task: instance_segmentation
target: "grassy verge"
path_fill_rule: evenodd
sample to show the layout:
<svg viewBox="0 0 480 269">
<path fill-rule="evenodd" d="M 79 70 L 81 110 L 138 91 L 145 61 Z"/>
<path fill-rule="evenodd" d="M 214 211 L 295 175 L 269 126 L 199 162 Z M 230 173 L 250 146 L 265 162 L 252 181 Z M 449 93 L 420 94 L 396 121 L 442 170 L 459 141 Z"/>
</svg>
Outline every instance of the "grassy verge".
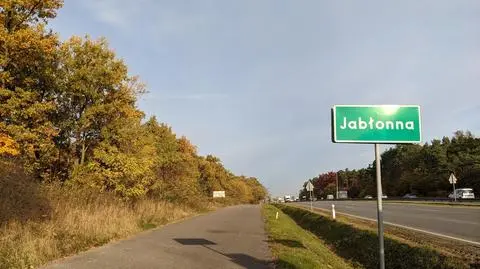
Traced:
<svg viewBox="0 0 480 269">
<path fill-rule="evenodd" d="M 422 233 L 399 227 L 388 225 L 384 226 L 386 236 L 398 241 L 406 243 L 412 246 L 428 247 L 433 248 L 437 251 L 448 256 L 452 256 L 474 266 L 480 267 L 480 246 L 474 245 L 460 241 L 453 240 L 424 233 Z M 375 233 L 377 230 L 377 222 L 353 217 L 337 213 L 337 221 L 351 225 L 360 230 L 368 230 Z M 327 218 L 330 218 L 331 214 L 330 210 L 315 208 L 315 212 Z"/>
<path fill-rule="evenodd" d="M 315 268 L 353 268 L 341 258 L 336 255 L 329 249 L 314 235 L 298 226 L 292 219 L 270 204 L 263 207 L 263 212 L 266 222 L 266 227 L 269 237 L 269 243 L 273 253 L 276 258 L 277 264 L 279 268 L 296 268 L 300 269 Z M 279 212 L 279 219 L 275 218 L 276 212 Z"/>
<path fill-rule="evenodd" d="M 357 226 L 341 221 L 333 221 L 329 217 L 308 211 L 300 208 L 282 205 L 277 205 L 281 210 L 295 220 L 298 225 L 305 229 L 310 231 L 316 235 L 328 245 L 336 254 L 357 265 L 367 268 L 378 268 L 378 237 L 372 230 L 366 229 L 362 229 Z M 385 250 L 386 268 L 471 268 L 476 266 L 459 257 L 450 255 L 441 252 L 429 246 L 424 246 L 407 242 L 387 235 L 385 239 Z"/>
</svg>

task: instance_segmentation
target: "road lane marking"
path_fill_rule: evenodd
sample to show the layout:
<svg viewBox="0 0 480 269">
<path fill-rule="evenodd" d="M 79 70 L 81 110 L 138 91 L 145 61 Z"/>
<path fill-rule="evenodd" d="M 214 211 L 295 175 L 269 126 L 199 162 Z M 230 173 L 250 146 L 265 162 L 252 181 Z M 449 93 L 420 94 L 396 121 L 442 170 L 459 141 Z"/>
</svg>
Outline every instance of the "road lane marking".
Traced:
<svg viewBox="0 0 480 269">
<path fill-rule="evenodd" d="M 428 209 L 416 208 L 412 210 L 419 211 L 434 212 L 438 212 L 442 210 L 432 209 Z M 409 209 L 410 211 L 413 209 Z"/>
<path fill-rule="evenodd" d="M 480 246 L 480 242 L 473 241 L 465 239 L 455 237 L 438 233 L 424 230 L 403 225 L 384 221 L 384 225 L 385 224 L 397 227 L 411 230 L 415 231 L 429 234 L 454 240 L 465 242 L 465 243 L 469 243 L 475 245 Z M 375 219 L 373 219 L 359 216 L 341 212 L 337 212 L 337 213 L 357 218 L 373 221 L 378 221 Z"/>
<path fill-rule="evenodd" d="M 451 236 L 438 233 L 424 230 L 403 225 L 393 223 L 384 221 L 384 225 L 385 224 L 397 227 L 411 230 L 428 234 L 445 238 L 459 241 L 472 244 L 478 246 L 480 246 L 480 242 L 473 241 L 456 237 Z M 377 222 L 377 220 L 375 219 L 364 217 L 346 213 L 341 212 L 337 212 L 335 213 L 340 214 L 348 216 L 365 220 Z M 326 209 L 315 207 L 318 209 L 324 210 L 329 212 L 331 211 Z"/>
<path fill-rule="evenodd" d="M 441 202 L 437 204 L 431 203 L 422 203 L 410 202 L 390 201 L 384 201 L 384 204 L 395 205 L 415 206 L 430 207 L 444 207 L 454 209 L 469 209 L 480 210 L 480 204 L 456 204 L 454 205 L 442 203 Z"/>
<path fill-rule="evenodd" d="M 448 218 L 433 218 L 437 220 L 453 222 L 457 223 L 462 224 L 474 225 L 479 226 L 480 224 L 479 222 L 475 222 L 459 220 L 454 219 L 450 218 L 446 219 Z"/>
</svg>

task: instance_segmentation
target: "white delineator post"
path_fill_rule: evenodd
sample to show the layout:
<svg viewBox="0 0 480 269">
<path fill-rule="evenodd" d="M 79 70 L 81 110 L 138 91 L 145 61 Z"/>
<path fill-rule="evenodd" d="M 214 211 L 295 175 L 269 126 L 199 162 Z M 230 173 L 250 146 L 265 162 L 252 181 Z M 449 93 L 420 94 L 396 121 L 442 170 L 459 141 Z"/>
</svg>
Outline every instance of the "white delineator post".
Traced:
<svg viewBox="0 0 480 269">
<path fill-rule="evenodd" d="M 277 210 L 275 219 L 278 220 L 278 216 L 279 214 Z"/>
<path fill-rule="evenodd" d="M 334 221 L 336 219 L 335 206 L 336 205 L 332 204 L 332 217 Z"/>
<path fill-rule="evenodd" d="M 381 158 L 379 144 L 375 144 L 376 173 L 377 193 L 377 221 L 378 227 L 379 249 L 379 269 L 385 269 L 384 248 L 383 225 L 383 218 L 382 195 L 381 172 Z"/>
</svg>

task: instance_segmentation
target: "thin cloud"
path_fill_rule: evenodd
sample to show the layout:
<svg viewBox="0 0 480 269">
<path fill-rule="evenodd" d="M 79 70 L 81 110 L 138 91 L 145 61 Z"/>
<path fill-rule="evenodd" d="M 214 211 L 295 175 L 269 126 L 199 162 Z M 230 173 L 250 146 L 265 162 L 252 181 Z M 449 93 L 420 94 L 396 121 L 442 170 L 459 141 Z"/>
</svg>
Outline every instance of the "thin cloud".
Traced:
<svg viewBox="0 0 480 269">
<path fill-rule="evenodd" d="M 135 24 L 135 21 L 142 17 L 145 12 L 145 8 L 155 4 L 155 1 L 149 0 L 138 0 L 134 1 L 124 0 L 83 0 L 78 3 L 91 12 L 96 19 L 112 27 L 117 28 L 123 31 L 130 31 L 135 29 L 139 26 Z"/>
<path fill-rule="evenodd" d="M 157 99 L 172 100 L 198 100 L 196 101 L 205 100 L 214 100 L 223 99 L 228 97 L 229 96 L 225 94 L 211 93 L 201 93 L 197 94 L 193 94 L 175 95 L 168 95 L 157 97 Z"/>
<path fill-rule="evenodd" d="M 206 24 L 207 20 L 203 15 L 192 13 L 184 13 L 184 10 L 179 10 L 177 6 L 162 2 L 151 0 L 138 0 L 134 1 L 126 0 L 87 0 L 81 1 L 81 5 L 93 13 L 96 19 L 110 26 L 118 29 L 120 34 L 130 35 L 140 31 L 147 37 L 152 38 L 157 42 L 164 41 L 177 36 L 184 36 L 195 33 L 199 27 Z"/>
</svg>

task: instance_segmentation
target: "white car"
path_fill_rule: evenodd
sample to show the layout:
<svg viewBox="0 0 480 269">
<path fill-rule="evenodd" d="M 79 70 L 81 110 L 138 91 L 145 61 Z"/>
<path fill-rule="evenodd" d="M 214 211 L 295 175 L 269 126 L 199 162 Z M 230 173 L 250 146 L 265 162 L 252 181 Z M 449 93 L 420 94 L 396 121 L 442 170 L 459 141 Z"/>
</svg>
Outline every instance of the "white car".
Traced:
<svg viewBox="0 0 480 269">
<path fill-rule="evenodd" d="M 475 196 L 472 188 L 460 188 L 455 190 L 455 195 L 452 191 L 448 197 L 452 199 L 456 198 L 459 199 L 475 199 Z"/>
</svg>

